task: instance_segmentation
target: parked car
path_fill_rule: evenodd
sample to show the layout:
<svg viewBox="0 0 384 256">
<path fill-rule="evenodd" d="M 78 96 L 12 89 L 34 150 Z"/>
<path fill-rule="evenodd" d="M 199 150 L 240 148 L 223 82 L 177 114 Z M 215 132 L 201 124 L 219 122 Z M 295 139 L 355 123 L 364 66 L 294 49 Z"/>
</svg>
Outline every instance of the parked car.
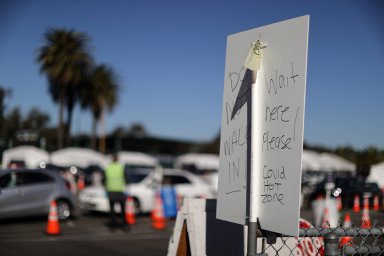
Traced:
<svg viewBox="0 0 384 256">
<path fill-rule="evenodd" d="M 75 209 L 75 197 L 70 192 L 69 187 L 69 183 L 60 177 L 58 173 L 47 170 L 35 169 L 9 169 L 0 171 L 0 218 L 5 218 L 20 217 L 40 215 L 48 215 L 49 211 L 49 207 L 52 200 L 56 200 L 59 219 L 63 220 L 72 216 Z"/>
<path fill-rule="evenodd" d="M 379 200 L 379 205 L 382 205 L 383 201 L 383 194 L 379 187 L 377 183 L 371 182 L 367 182 L 361 177 L 336 177 L 333 179 L 334 185 L 334 189 L 340 188 L 341 192 L 340 196 L 342 200 L 342 204 L 344 208 L 348 209 L 353 207 L 355 195 L 359 196 L 360 205 L 363 206 L 365 196 L 369 196 L 369 203 L 371 207 L 373 204 L 374 196 L 378 196 Z M 310 195 L 310 202 L 311 202 L 320 196 L 325 196 L 326 192 L 325 188 L 326 184 L 326 180 L 317 184 L 317 185 Z M 332 193 L 330 197 L 333 197 Z"/>
<path fill-rule="evenodd" d="M 155 194 L 160 183 L 174 186 L 176 193 L 178 197 L 201 197 L 208 198 L 212 197 L 210 185 L 198 176 L 183 170 L 173 169 L 163 169 L 160 173 L 158 170 L 148 169 L 127 169 L 128 182 L 126 190 L 127 194 L 133 197 L 137 214 L 138 213 L 146 213 L 151 212 L 154 204 Z M 82 190 L 79 195 L 79 207 L 84 210 L 92 211 L 107 212 L 109 211 L 109 205 L 107 195 L 103 186 L 91 186 Z M 117 205 L 116 210 L 120 210 Z"/>
<path fill-rule="evenodd" d="M 90 186 L 94 184 L 94 175 L 97 173 L 101 174 L 100 175 L 100 182 L 101 182 L 105 179 L 104 175 L 104 171 L 103 168 L 97 165 L 90 165 L 83 169 L 80 169 L 78 173 L 77 174 L 77 180 L 79 179 L 79 175 L 83 175 L 84 176 L 84 180 L 85 186 Z"/>
</svg>

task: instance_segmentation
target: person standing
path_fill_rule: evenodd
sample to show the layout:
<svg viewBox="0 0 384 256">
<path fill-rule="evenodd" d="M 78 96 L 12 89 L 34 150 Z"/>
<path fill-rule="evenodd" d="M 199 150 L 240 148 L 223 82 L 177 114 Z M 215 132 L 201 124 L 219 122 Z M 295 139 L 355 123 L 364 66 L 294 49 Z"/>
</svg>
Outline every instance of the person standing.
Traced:
<svg viewBox="0 0 384 256">
<path fill-rule="evenodd" d="M 124 229 L 128 229 L 128 224 L 125 218 L 125 208 L 126 200 L 125 189 L 126 183 L 124 167 L 121 163 L 118 162 L 118 156 L 115 152 L 112 156 L 112 162 L 107 166 L 105 174 L 105 186 L 108 196 L 110 208 L 110 213 L 109 217 L 110 221 L 108 224 L 112 229 L 118 226 Z M 116 212 L 114 207 L 117 202 L 121 208 L 120 217 L 120 221 L 117 220 Z"/>
</svg>

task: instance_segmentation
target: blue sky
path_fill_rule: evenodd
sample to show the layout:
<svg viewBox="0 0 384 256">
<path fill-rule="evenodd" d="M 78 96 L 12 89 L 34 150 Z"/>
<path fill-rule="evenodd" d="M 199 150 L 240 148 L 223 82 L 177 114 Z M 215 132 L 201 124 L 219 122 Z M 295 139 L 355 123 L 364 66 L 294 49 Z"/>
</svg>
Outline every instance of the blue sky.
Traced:
<svg viewBox="0 0 384 256">
<path fill-rule="evenodd" d="M 117 126 L 129 126 L 133 123 L 142 123 L 151 135 L 201 141 L 213 139 L 220 130 L 225 60 L 226 38 L 231 34 L 303 15 L 310 14 L 310 21 L 304 139 L 308 144 L 319 144 L 331 147 L 346 145 L 362 148 L 373 145 L 384 149 L 384 17 L 384 2 L 379 0 L 365 0 L 312 1 L 308 0 L 232 1 L 89 1 L 43 1 L 1 0 L 0 5 L 0 85 L 13 89 L 13 95 L 9 102 L 9 107 L 20 106 L 24 113 L 34 106 L 50 114 L 52 125 L 56 125 L 58 109 L 49 96 L 45 76 L 40 74 L 36 59 L 37 50 L 43 43 L 43 35 L 48 27 L 71 28 L 90 34 L 93 53 L 97 62 L 110 64 L 119 75 L 123 88 L 118 107 L 107 116 L 107 132 Z M 77 108 L 74 115 L 72 133 L 89 132 L 91 128 L 91 118 L 89 112 L 82 112 Z"/>
</svg>

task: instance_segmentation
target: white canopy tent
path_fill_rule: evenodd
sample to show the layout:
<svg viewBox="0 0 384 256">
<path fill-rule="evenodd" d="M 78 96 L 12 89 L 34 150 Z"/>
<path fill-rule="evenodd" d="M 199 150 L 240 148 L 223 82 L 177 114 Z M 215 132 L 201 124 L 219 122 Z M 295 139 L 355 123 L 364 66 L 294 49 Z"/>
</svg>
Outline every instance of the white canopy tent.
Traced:
<svg viewBox="0 0 384 256">
<path fill-rule="evenodd" d="M 176 168 L 182 168 L 183 165 L 195 165 L 196 168 L 200 170 L 218 170 L 219 168 L 219 156 L 214 154 L 198 154 L 190 153 L 188 154 L 182 155 L 176 158 L 175 160 L 175 164 L 174 164 Z"/>
<path fill-rule="evenodd" d="M 146 154 L 139 152 L 122 151 L 118 152 L 118 160 L 120 163 L 132 166 L 147 167 L 156 167 L 159 163 L 158 159 L 147 154 Z M 109 156 L 109 162 L 111 158 Z"/>
<path fill-rule="evenodd" d="M 336 155 L 328 153 L 319 153 L 312 151 L 308 150 L 304 150 L 302 156 L 302 170 L 305 171 L 309 170 L 316 171 L 323 171 L 327 172 L 336 171 L 346 171 L 355 172 L 355 165 L 347 160 L 340 157 Z M 219 156 L 212 154 L 197 154 L 191 153 L 189 154 L 181 155 L 175 159 L 175 164 L 174 164 L 176 168 L 182 168 L 183 165 L 190 165 L 194 164 L 196 168 L 201 170 L 208 169 L 213 170 L 211 169 L 219 170 Z"/>
<path fill-rule="evenodd" d="M 46 151 L 33 146 L 19 146 L 3 151 L 2 167 L 6 169 L 11 160 L 17 160 L 24 161 L 26 165 L 26 167 L 31 168 L 35 168 L 39 167 L 40 163 L 43 162 L 48 162 L 49 160 L 49 155 Z"/>
<path fill-rule="evenodd" d="M 91 149 L 83 148 L 70 147 L 68 148 L 62 149 L 51 153 L 51 163 L 55 165 L 68 167 L 69 166 L 74 166 L 84 168 L 90 165 L 98 165 L 104 168 L 108 163 L 106 156 L 98 152 Z"/>
<path fill-rule="evenodd" d="M 367 181 L 372 182 L 377 182 L 377 183 L 381 189 L 384 189 L 384 162 L 382 162 L 375 165 L 372 165 L 371 168 L 369 176 L 367 177 Z"/>
<path fill-rule="evenodd" d="M 315 151 L 304 150 L 302 156 L 302 169 L 303 171 L 312 170 L 317 171 L 321 170 L 322 166 L 321 167 L 320 157 L 318 153 L 314 152 Z"/>
<path fill-rule="evenodd" d="M 349 161 L 334 154 L 328 153 L 323 153 L 321 154 L 320 155 L 320 160 L 322 164 L 324 169 L 332 171 L 349 171 L 353 173 L 355 173 L 355 164 Z"/>
<path fill-rule="evenodd" d="M 302 157 L 302 170 L 305 171 L 309 170 L 314 171 L 323 171 L 327 172 L 338 171 L 347 171 L 355 173 L 355 166 L 353 163 L 334 154 L 328 153 L 317 153 L 313 151 L 305 150 L 304 149 Z"/>
</svg>

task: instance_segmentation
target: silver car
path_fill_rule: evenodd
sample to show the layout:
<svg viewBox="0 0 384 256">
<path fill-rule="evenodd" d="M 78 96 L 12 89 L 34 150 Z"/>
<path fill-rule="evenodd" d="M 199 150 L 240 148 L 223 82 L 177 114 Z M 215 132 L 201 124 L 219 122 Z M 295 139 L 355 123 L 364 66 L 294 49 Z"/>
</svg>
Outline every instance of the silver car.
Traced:
<svg viewBox="0 0 384 256">
<path fill-rule="evenodd" d="M 39 169 L 34 170 L 26 169 L 11 169 L 9 170 L 0 170 L 0 218 L 7 218 L 31 216 L 48 214 L 51 201 L 56 200 L 59 219 L 63 220 L 72 216 L 76 205 L 75 198 L 68 188 L 70 188 L 69 183 L 60 176 L 57 172 Z"/>
</svg>

